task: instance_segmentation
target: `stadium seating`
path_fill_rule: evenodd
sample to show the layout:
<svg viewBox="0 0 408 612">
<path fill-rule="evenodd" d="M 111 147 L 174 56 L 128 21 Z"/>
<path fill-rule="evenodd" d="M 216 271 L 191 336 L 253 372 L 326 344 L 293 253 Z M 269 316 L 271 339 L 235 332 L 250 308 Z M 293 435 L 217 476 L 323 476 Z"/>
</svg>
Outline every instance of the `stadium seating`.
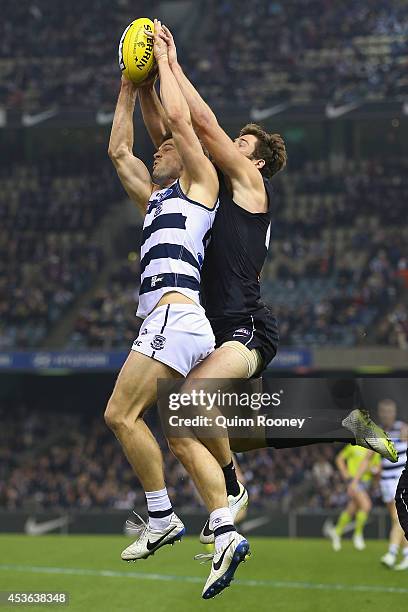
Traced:
<svg viewBox="0 0 408 612">
<path fill-rule="evenodd" d="M 221 108 L 234 101 L 235 108 L 261 107 L 275 102 L 290 101 L 296 102 L 321 101 L 350 102 L 364 100 L 404 99 L 408 87 L 404 69 L 408 52 L 407 32 L 408 24 L 404 3 L 382 0 L 362 6 L 353 0 L 336 3 L 325 0 L 252 2 L 250 11 L 245 0 L 205 0 L 199 3 L 191 3 L 190 12 L 198 11 L 200 26 L 197 36 L 182 36 L 182 60 L 191 76 L 212 105 Z M 60 5 L 47 0 L 29 5 L 29 11 L 17 3 L 10 3 L 0 25 L 0 95 L 10 109 L 33 111 L 52 107 L 76 109 L 113 108 L 119 79 L 116 57 L 117 42 L 125 26 L 136 16 L 134 5 L 128 0 L 117 3 L 101 0 Z M 167 3 L 138 2 L 137 13 L 160 17 Z M 17 51 L 14 44 L 17 38 L 20 42 Z"/>
<path fill-rule="evenodd" d="M 144 507 L 144 494 L 118 444 L 100 418 L 84 417 L 67 411 L 49 412 L 21 402 L 14 405 L 1 403 L 0 416 L 3 426 L 0 433 L 0 506 L 5 509 L 22 509 L 107 508 L 128 509 Z M 296 508 L 335 508 L 344 504 L 346 498 L 343 483 L 332 462 L 339 447 L 333 445 L 319 445 L 296 449 L 276 450 L 264 450 L 237 456 L 250 496 L 252 509 L 290 508 L 293 504 Z M 168 490 L 175 507 L 195 509 L 202 507 L 193 484 L 181 465 L 163 444 Z M 152 429 L 158 434 L 157 423 Z"/>
<path fill-rule="evenodd" d="M 326 163 L 307 163 L 302 170 L 283 173 L 274 182 L 276 188 L 270 256 L 263 272 L 263 296 L 279 317 L 281 344 L 300 346 L 339 345 L 343 346 L 368 345 L 378 343 L 401 346 L 406 336 L 402 302 L 398 309 L 404 290 L 404 271 L 408 266 L 408 234 L 404 226 L 404 204 L 408 190 L 407 160 L 389 160 L 383 163 L 375 162 L 347 165 L 340 171 L 332 172 Z M 71 348 L 99 347 L 128 349 L 139 327 L 135 320 L 137 263 L 123 263 L 107 285 L 81 312 L 69 342 Z M 396 333 L 393 321 L 402 319 Z"/>
<path fill-rule="evenodd" d="M 88 287 L 103 264 L 103 246 L 92 238 L 93 232 L 108 208 L 122 197 L 120 185 L 108 164 L 103 168 L 82 167 L 81 159 L 72 169 L 63 159 L 58 162 L 50 160 L 35 164 L 15 165 L 11 169 L 5 164 L 0 171 L 0 250 L 1 254 L 0 273 L 0 349 L 28 348 L 39 345 L 47 332 L 59 319 L 76 297 Z"/>
</svg>

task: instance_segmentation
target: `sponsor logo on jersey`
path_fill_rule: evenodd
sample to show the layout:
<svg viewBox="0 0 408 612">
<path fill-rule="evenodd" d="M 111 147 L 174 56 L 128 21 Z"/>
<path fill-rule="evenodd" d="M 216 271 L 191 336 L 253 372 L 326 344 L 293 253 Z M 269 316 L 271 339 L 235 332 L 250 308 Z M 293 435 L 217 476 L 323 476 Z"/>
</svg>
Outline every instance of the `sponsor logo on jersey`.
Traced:
<svg viewBox="0 0 408 612">
<path fill-rule="evenodd" d="M 166 338 L 164 336 L 160 335 L 155 335 L 151 343 L 151 347 L 155 350 L 162 350 L 164 347 L 166 342 Z"/>
<path fill-rule="evenodd" d="M 155 207 L 154 218 L 155 218 L 161 213 L 163 208 L 163 204 L 161 203 L 160 203 Z"/>
<path fill-rule="evenodd" d="M 159 203 L 172 193 L 173 189 L 169 188 L 162 191 L 157 192 L 156 194 L 152 196 L 150 200 L 150 204 L 155 203 Z"/>
<path fill-rule="evenodd" d="M 249 330 L 245 328 L 240 328 L 234 331 L 233 337 L 243 336 L 247 337 L 251 334 L 250 330 Z"/>
<path fill-rule="evenodd" d="M 163 276 L 158 276 L 156 275 L 151 278 L 151 287 L 155 287 L 157 283 L 161 282 L 163 280 Z"/>
</svg>

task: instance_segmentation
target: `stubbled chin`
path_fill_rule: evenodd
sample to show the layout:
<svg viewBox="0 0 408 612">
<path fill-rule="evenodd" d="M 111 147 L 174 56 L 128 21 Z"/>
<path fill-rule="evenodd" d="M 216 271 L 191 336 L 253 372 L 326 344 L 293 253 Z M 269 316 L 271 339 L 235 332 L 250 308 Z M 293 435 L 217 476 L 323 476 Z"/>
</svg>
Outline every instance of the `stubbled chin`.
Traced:
<svg viewBox="0 0 408 612">
<path fill-rule="evenodd" d="M 160 183 L 162 179 L 161 174 L 155 171 L 157 170 L 153 170 L 152 174 L 152 178 L 154 183 L 160 185 Z"/>
</svg>

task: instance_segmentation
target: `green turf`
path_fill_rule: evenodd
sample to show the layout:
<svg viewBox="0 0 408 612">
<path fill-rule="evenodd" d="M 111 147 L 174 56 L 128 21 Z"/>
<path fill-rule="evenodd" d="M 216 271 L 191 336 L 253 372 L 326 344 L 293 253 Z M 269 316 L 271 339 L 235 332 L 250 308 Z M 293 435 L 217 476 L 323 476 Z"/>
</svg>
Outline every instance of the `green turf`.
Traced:
<svg viewBox="0 0 408 612">
<path fill-rule="evenodd" d="M 129 543 L 125 537 L 99 536 L 51 536 L 31 537 L 19 535 L 0 536 L 0 591 L 10 590 L 65 591 L 70 593 L 70 607 L 61 609 L 89 612 L 97 611 L 118 612 L 143 611 L 166 612 L 170 610 L 188 612 L 205 610 L 243 612 L 370 612 L 374 610 L 384 612 L 407 609 L 408 587 L 407 573 L 390 571 L 380 565 L 379 560 L 385 549 L 385 542 L 369 541 L 365 552 L 355 552 L 350 542 L 345 542 L 342 552 L 334 553 L 325 540 L 298 540 L 251 538 L 252 558 L 240 567 L 236 575 L 237 581 L 221 595 L 210 601 L 201 600 L 201 591 L 210 567 L 191 560 L 194 554 L 203 551 L 195 538 L 185 538 L 183 542 L 173 547 L 166 547 L 148 560 L 129 564 L 119 560 L 119 552 Z M 0 606 L 0 611 L 17 609 L 17 606 Z M 46 609 L 36 605 L 34 609 Z"/>
</svg>

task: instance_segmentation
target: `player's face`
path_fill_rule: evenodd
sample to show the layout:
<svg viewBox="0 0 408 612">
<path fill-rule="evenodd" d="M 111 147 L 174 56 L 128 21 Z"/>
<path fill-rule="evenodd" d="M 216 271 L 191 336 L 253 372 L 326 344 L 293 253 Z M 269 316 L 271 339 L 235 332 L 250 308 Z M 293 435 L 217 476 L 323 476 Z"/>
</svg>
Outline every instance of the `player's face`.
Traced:
<svg viewBox="0 0 408 612">
<path fill-rule="evenodd" d="M 247 135 L 241 136 L 235 139 L 234 144 L 237 148 L 245 157 L 250 158 L 253 156 L 257 142 L 257 138 L 254 135 L 248 134 Z"/>
<path fill-rule="evenodd" d="M 393 425 L 396 419 L 397 413 L 396 406 L 394 402 L 380 402 L 378 408 L 378 413 L 380 422 L 384 427 L 389 428 Z"/>
<path fill-rule="evenodd" d="M 254 153 L 257 145 L 257 140 L 256 136 L 250 134 L 246 134 L 235 139 L 234 144 L 239 151 L 246 157 L 261 171 L 265 164 L 265 161 L 262 159 L 257 159 Z"/>
<path fill-rule="evenodd" d="M 172 139 L 169 139 L 162 144 L 154 155 L 154 159 L 152 176 L 154 183 L 163 187 L 180 177 L 182 170 L 181 160 L 176 148 Z"/>
</svg>

